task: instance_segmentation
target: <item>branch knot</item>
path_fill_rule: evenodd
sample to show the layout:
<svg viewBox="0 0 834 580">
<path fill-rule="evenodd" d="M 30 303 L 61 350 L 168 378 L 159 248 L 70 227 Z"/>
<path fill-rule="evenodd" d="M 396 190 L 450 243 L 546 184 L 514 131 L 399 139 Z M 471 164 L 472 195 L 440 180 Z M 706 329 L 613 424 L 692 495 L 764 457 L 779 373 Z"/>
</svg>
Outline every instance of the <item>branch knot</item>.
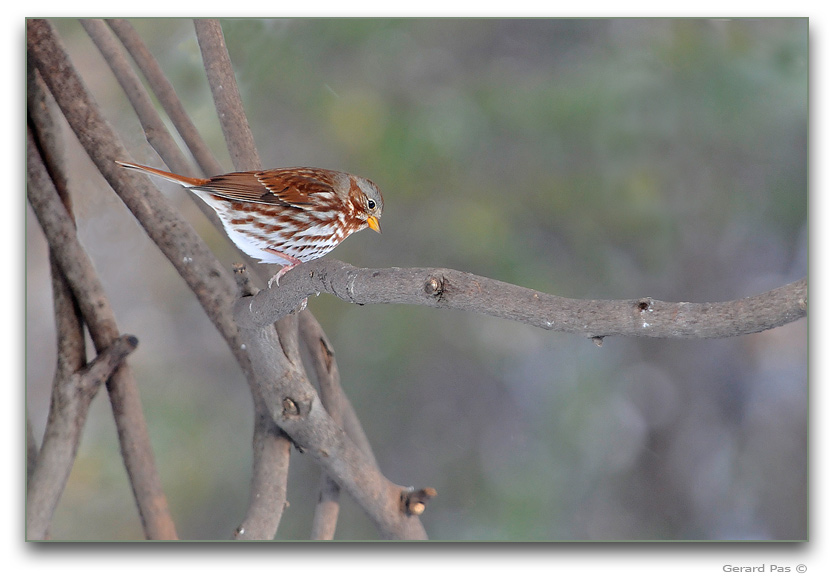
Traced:
<svg viewBox="0 0 834 580">
<path fill-rule="evenodd" d="M 433 488 L 429 487 L 417 490 L 410 488 L 403 490 L 401 497 L 402 507 L 405 513 L 409 515 L 420 515 L 425 511 L 427 502 L 437 496 L 437 491 Z"/>
<path fill-rule="evenodd" d="M 425 281 L 424 284 L 423 289 L 426 295 L 435 299 L 439 300 L 444 292 L 444 280 L 442 275 L 431 274 Z"/>
</svg>

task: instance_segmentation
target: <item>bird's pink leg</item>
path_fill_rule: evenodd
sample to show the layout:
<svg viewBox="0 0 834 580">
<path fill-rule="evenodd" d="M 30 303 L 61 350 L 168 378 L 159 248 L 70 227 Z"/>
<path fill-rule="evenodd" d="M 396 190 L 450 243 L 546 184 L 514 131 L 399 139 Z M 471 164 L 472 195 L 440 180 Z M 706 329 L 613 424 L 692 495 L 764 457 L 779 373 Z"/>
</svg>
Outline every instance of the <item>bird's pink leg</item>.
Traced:
<svg viewBox="0 0 834 580">
<path fill-rule="evenodd" d="M 268 286 L 270 289 L 273 284 L 279 285 L 279 280 L 285 273 L 303 262 L 284 253 L 272 248 L 265 248 L 265 250 L 282 258 L 290 262 L 290 263 L 279 270 L 268 282 Z"/>
</svg>

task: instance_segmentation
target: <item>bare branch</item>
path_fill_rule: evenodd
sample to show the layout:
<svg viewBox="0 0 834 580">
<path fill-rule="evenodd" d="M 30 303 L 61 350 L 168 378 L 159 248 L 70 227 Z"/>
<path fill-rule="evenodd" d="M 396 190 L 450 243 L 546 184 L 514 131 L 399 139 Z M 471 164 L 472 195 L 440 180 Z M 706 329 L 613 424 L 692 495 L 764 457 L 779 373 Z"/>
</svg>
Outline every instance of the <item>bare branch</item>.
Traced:
<svg viewBox="0 0 834 580">
<path fill-rule="evenodd" d="M 318 321 L 306 308 L 299 315 L 299 325 L 300 337 L 314 362 L 314 366 L 322 402 L 330 414 L 346 431 L 351 440 L 376 464 L 373 449 L 363 429 L 356 413 L 349 399 L 343 391 L 334 349 Z"/>
<path fill-rule="evenodd" d="M 244 110 L 220 23 L 213 19 L 195 19 L 194 23 L 198 41 L 201 50 L 208 79 L 222 128 L 233 163 L 237 171 L 258 170 L 263 168 L 257 152 L 255 142 Z"/>
<path fill-rule="evenodd" d="M 371 446 L 352 406 L 342 389 L 338 366 L 333 348 L 317 320 L 306 308 L 299 315 L 299 324 L 300 338 L 312 361 L 322 403 L 337 425 L 343 428 L 352 441 L 376 464 Z M 314 515 L 311 538 L 316 540 L 333 539 L 339 510 L 339 501 L 340 489 L 337 483 L 323 471 L 320 483 L 320 492 Z"/>
<path fill-rule="evenodd" d="M 250 483 L 250 498 L 245 517 L 233 534 L 233 538 L 239 540 L 264 540 L 274 538 L 276 533 L 286 504 L 291 442 L 285 433 L 276 426 L 256 384 L 250 384 L 255 408 L 255 417 L 253 429 L 253 471 Z M 250 295 L 256 290 L 249 279 L 245 266 L 237 263 L 234 267 L 235 278 L 241 297 Z"/>
<path fill-rule="evenodd" d="M 47 426 L 40 452 L 28 486 L 27 501 L 27 539 L 40 540 L 46 539 L 48 528 L 67 481 L 77 452 L 90 403 L 102 384 L 108 379 L 127 356 L 136 348 L 138 341 L 133 336 L 123 336 L 115 340 L 89 365 L 53 389 Z"/>
<path fill-rule="evenodd" d="M 40 153 L 46 170 L 68 214 L 72 220 L 72 206 L 67 184 L 64 162 L 63 150 L 58 141 L 54 107 L 48 98 L 48 92 L 36 70 L 28 62 L 27 107 L 30 123 L 33 128 L 32 134 L 36 141 L 35 146 Z M 50 255 L 50 262 L 57 343 L 57 360 L 54 383 L 64 382 L 71 375 L 83 367 L 87 359 L 82 317 L 78 305 L 64 276 L 54 257 Z"/>
<path fill-rule="evenodd" d="M 95 274 L 92 264 L 75 236 L 74 225 L 51 181 L 30 132 L 27 142 L 28 197 L 42 227 L 53 256 L 66 277 L 86 322 L 97 350 L 101 352 L 110 346 L 120 335 L 106 296 Z M 176 535 L 155 465 L 139 396 L 129 367 L 125 365 L 119 368 L 108 383 L 110 399 L 114 412 L 122 452 L 147 538 L 170 539 Z"/>
<path fill-rule="evenodd" d="M 129 22 L 122 19 L 108 19 L 107 23 L 118 37 L 140 69 L 151 87 L 153 92 L 202 170 L 207 175 L 216 175 L 224 172 L 200 135 L 196 127 L 177 96 L 174 89 L 155 59 Z M 184 173 L 186 168 L 181 169 L 169 163 L 167 158 L 163 155 L 167 165 L 175 172 Z"/>
<path fill-rule="evenodd" d="M 53 404 L 65 383 L 85 365 L 87 358 L 83 319 L 77 302 L 59 264 L 50 251 L 49 259 L 53 294 L 53 306 L 56 335 L 56 362 L 51 391 Z M 36 147 L 41 154 L 45 167 L 68 214 L 72 216 L 71 200 L 67 187 L 63 150 L 59 143 L 54 104 L 49 100 L 48 90 L 30 61 L 27 65 L 27 110 L 33 137 L 37 139 Z M 66 479 L 64 472 L 70 469 L 75 457 L 74 452 L 63 455 L 64 465 L 52 458 L 49 468 L 42 468 L 39 476 L 46 485 L 57 485 L 47 495 L 55 498 L 56 505 Z M 27 411 L 27 485 L 32 485 L 32 478 L 38 463 L 39 452 Z M 38 537 L 46 538 L 49 534 L 49 521 L 42 523 Z M 45 432 L 55 428 L 51 423 L 56 415 L 48 418 Z M 55 505 L 41 512 L 51 518 Z M 79 426 L 83 424 L 82 418 L 74 423 Z"/>
<path fill-rule="evenodd" d="M 213 322 L 224 329 L 223 336 L 227 338 L 235 333 L 233 322 L 224 316 L 224 306 L 232 301 L 235 295 L 232 277 L 220 264 L 187 222 L 180 217 L 146 177 L 134 172 L 126 172 L 113 163 L 114 158 L 127 158 L 127 152 L 98 109 L 56 38 L 48 22 L 41 20 L 27 21 L 29 51 L 50 90 L 78 139 L 100 171 L 191 288 L 205 309 L 214 313 Z"/>
<path fill-rule="evenodd" d="M 340 507 L 339 503 L 340 491 L 339 485 L 322 470 L 319 495 L 314 512 L 313 523 L 311 533 L 311 540 L 334 540 Z"/>
<path fill-rule="evenodd" d="M 338 367 L 333 350 L 315 318 L 305 309 L 306 316 L 301 316 L 299 320 L 300 338 L 312 361 L 322 403 L 327 411 L 339 427 L 344 427 L 343 414 L 346 399 L 341 389 Z M 314 513 L 311 540 L 330 540 L 334 538 L 338 518 L 340 489 L 337 483 L 322 470 L 319 495 Z"/>
<path fill-rule="evenodd" d="M 258 385 L 258 396 L 262 397 L 274 421 L 300 446 L 310 449 L 332 477 L 354 496 L 373 520 L 383 536 L 388 538 L 417 539 L 426 538 L 418 519 L 404 513 L 398 499 L 403 489 L 385 479 L 370 460 L 350 441 L 324 410 L 306 376 L 298 352 L 298 342 L 295 317 L 281 319 L 277 330 L 272 326 L 241 333 Z M 218 112 L 230 152 L 238 170 L 261 168 L 260 162 L 242 105 L 219 23 L 212 21 L 197 20 L 195 25 Z"/>
<path fill-rule="evenodd" d="M 375 465 L 346 435 L 332 419 L 324 408 L 300 366 L 287 359 L 276 336 L 275 326 L 271 324 L 260 328 L 241 329 L 241 335 L 250 357 L 254 374 L 259 380 L 259 391 L 274 422 L 289 435 L 296 444 L 307 451 L 326 469 L 328 474 L 355 498 L 376 525 L 381 537 L 388 539 L 425 539 L 426 535 L 418 519 L 404 511 L 401 499 L 404 488 L 385 479 Z"/>
<path fill-rule="evenodd" d="M 286 503 L 287 487 L 286 483 L 289 466 L 291 443 L 284 433 L 277 427 L 271 417 L 265 410 L 262 402 L 257 402 L 253 435 L 253 472 L 250 484 L 250 499 L 245 517 L 234 533 L 234 539 L 243 540 L 261 540 L 274 538 L 278 528 Z"/>
<path fill-rule="evenodd" d="M 81 23 L 104 57 L 141 120 L 146 137 L 151 146 L 159 152 L 173 170 L 183 173 L 193 172 L 189 163 L 169 134 L 139 78 L 133 71 L 111 31 L 101 19 L 80 19 Z"/>
<path fill-rule="evenodd" d="M 468 273 L 447 269 L 417 268 L 364 269 L 333 260 L 320 259 L 297 266 L 282 277 L 280 286 L 262 291 L 253 297 L 240 300 L 235 306 L 235 317 L 241 327 L 265 325 L 282 316 L 303 298 L 322 292 L 330 293 L 347 302 L 361 304 L 398 303 L 462 310 L 521 322 L 548 330 L 576 333 L 591 338 L 622 336 L 661 338 L 719 338 L 759 332 L 789 323 L 807 315 L 807 279 L 801 280 L 757 296 L 726 302 L 711 303 L 665 302 L 649 298 L 630 300 L 585 300 L 560 297 Z"/>
<path fill-rule="evenodd" d="M 283 431 L 272 422 L 272 412 L 260 389 L 263 382 L 258 368 L 253 365 L 253 373 L 249 382 L 255 404 L 255 415 L 253 439 L 254 458 L 252 479 L 250 486 L 250 502 L 245 519 L 233 535 L 237 539 L 270 539 L 274 537 L 284 509 L 289 466 L 290 442 Z M 197 19 L 194 23 L 208 79 L 221 125 L 233 163 L 238 170 L 260 168 L 260 162 L 238 90 L 222 31 L 218 21 Z M 235 269 L 235 275 L 238 280 L 238 287 L 248 292 L 249 281 L 240 282 L 245 275 L 245 268 Z M 279 338 L 272 327 L 269 339 L 277 342 Z M 243 344 L 251 344 L 251 337 L 241 337 Z M 280 373 L 274 376 L 285 377 Z M 247 359 L 251 360 L 247 350 Z"/>
</svg>

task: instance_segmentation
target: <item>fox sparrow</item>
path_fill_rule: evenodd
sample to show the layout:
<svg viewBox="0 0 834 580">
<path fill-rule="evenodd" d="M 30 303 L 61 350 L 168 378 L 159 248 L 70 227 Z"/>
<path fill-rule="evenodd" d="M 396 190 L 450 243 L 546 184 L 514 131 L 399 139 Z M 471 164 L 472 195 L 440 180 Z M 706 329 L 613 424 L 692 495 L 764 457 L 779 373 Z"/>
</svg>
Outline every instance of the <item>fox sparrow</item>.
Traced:
<svg viewBox="0 0 834 580">
<path fill-rule="evenodd" d="M 115 161 L 121 166 L 160 177 L 179 184 L 193 192 L 216 211 L 230 238 L 242 251 L 264 263 L 278 264 L 284 266 L 269 282 L 270 286 L 295 265 L 324 256 L 351 234 L 369 227 L 380 233 L 379 219 L 383 209 L 383 199 L 376 185 L 367 179 L 338 171 L 306 167 L 300 167 L 230 173 L 209 178 L 191 178 L 133 163 Z"/>
</svg>

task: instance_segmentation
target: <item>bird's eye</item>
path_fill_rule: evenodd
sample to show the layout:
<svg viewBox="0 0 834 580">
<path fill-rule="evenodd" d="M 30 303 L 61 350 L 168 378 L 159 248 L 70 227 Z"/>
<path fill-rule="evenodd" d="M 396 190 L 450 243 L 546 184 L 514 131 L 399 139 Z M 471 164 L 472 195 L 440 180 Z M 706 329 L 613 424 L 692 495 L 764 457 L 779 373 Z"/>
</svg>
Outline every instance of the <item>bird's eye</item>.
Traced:
<svg viewBox="0 0 834 580">
<path fill-rule="evenodd" d="M 369 199 L 367 202 L 367 205 L 370 210 L 373 210 L 376 206 L 376 204 L 374 200 Z"/>
</svg>

